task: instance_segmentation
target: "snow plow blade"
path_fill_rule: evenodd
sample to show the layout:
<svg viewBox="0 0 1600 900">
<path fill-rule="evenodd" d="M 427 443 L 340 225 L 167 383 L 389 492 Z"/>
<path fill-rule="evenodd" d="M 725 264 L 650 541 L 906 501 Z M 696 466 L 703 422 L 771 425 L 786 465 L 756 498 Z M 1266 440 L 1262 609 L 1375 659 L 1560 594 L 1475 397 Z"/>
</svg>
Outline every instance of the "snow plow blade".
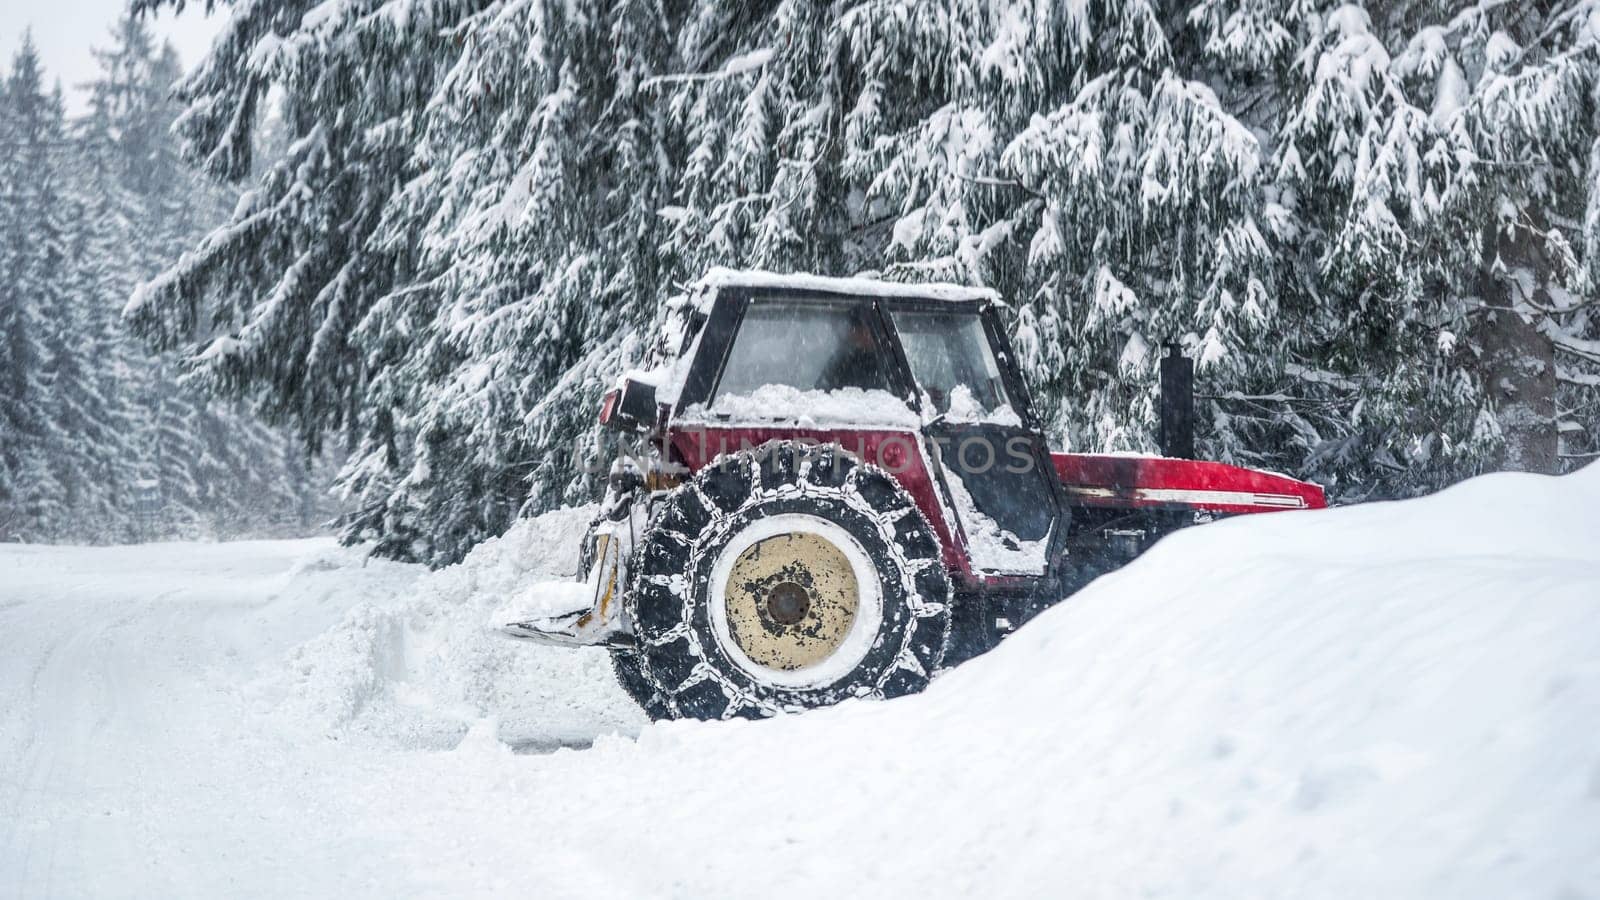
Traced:
<svg viewBox="0 0 1600 900">
<path fill-rule="evenodd" d="M 540 582 L 495 612 L 492 624 L 501 633 L 511 637 L 561 647 L 601 646 L 611 648 L 631 648 L 635 643 L 623 624 L 618 584 L 621 573 L 618 548 L 608 535 L 598 535 L 597 557 L 584 581 Z"/>
<path fill-rule="evenodd" d="M 625 634 L 619 633 L 597 639 L 583 634 L 583 629 L 574 622 L 570 628 L 550 620 L 500 622 L 497 629 L 506 636 L 548 645 L 571 648 L 578 647 L 597 646 L 612 649 L 626 649 L 634 647 L 634 642 Z"/>
</svg>

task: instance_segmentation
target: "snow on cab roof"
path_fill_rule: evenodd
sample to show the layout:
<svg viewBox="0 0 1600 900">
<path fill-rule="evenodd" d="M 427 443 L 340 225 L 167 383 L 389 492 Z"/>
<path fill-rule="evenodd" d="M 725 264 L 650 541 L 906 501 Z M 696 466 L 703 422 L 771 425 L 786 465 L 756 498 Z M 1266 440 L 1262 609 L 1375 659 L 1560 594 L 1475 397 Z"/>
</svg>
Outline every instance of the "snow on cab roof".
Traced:
<svg viewBox="0 0 1600 900">
<path fill-rule="evenodd" d="M 762 288 L 785 288 L 795 290 L 842 293 L 878 297 L 964 301 L 985 301 L 997 304 L 1003 303 L 998 293 L 992 289 L 944 283 L 902 283 L 862 277 L 831 277 L 800 273 L 782 274 L 758 270 L 737 270 L 716 266 L 694 284 L 695 292 L 710 295 L 722 288 L 731 287 Z"/>
</svg>

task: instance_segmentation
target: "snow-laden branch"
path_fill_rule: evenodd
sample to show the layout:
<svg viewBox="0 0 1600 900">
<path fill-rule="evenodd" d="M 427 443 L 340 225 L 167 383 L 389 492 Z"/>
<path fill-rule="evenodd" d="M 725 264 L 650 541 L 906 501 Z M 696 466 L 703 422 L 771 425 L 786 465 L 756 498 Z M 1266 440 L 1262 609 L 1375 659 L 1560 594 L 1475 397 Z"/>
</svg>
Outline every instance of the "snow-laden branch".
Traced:
<svg viewBox="0 0 1600 900">
<path fill-rule="evenodd" d="M 679 73 L 655 76 L 646 79 L 640 84 L 641 89 L 650 89 L 658 85 L 701 82 L 727 79 L 752 72 L 765 66 L 774 57 L 774 51 L 770 48 L 761 48 L 737 56 L 729 60 L 718 70 L 705 73 Z"/>
</svg>

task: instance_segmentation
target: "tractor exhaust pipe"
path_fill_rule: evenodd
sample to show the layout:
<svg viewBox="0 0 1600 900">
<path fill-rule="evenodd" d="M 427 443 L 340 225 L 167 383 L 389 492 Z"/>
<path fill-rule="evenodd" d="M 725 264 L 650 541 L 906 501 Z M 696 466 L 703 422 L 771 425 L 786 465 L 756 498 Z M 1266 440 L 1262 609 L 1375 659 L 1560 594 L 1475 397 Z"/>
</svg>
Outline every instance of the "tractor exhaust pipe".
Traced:
<svg viewBox="0 0 1600 900">
<path fill-rule="evenodd" d="M 1160 359 L 1160 418 L 1158 440 L 1163 457 L 1190 459 L 1195 458 L 1194 439 L 1194 362 L 1183 355 L 1181 347 L 1176 343 L 1166 343 L 1167 355 Z"/>
</svg>

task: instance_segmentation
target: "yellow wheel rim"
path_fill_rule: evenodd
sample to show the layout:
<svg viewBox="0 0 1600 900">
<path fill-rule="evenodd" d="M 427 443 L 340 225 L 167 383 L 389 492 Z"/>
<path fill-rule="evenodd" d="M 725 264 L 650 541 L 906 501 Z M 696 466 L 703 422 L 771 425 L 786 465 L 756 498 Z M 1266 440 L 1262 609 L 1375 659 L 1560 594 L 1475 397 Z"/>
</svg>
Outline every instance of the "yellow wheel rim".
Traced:
<svg viewBox="0 0 1600 900">
<path fill-rule="evenodd" d="M 781 672 L 795 672 L 818 664 L 834 655 L 846 643 L 857 617 L 862 592 L 849 557 L 825 537 L 809 532 L 787 532 L 764 538 L 744 549 L 735 560 L 727 577 L 723 593 L 728 631 L 733 641 L 752 664 Z"/>
</svg>

